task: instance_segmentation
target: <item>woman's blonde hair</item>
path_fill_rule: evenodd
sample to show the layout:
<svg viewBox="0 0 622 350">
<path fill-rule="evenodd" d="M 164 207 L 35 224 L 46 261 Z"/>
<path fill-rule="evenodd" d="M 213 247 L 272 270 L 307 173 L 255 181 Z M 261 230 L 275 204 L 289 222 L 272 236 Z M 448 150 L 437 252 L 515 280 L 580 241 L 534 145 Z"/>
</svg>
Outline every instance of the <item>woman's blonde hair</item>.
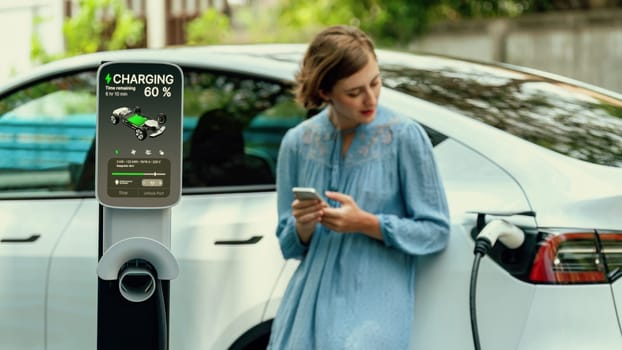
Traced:
<svg viewBox="0 0 622 350">
<path fill-rule="evenodd" d="M 317 34 L 310 44 L 301 63 L 301 67 L 296 76 L 296 84 L 295 92 L 297 102 L 307 109 L 315 109 L 323 107 L 326 102 L 320 95 L 320 91 L 330 92 L 337 82 L 352 75 L 367 65 L 370 56 L 376 59 L 374 44 L 371 38 L 358 28 L 343 25 L 329 27 Z"/>
</svg>

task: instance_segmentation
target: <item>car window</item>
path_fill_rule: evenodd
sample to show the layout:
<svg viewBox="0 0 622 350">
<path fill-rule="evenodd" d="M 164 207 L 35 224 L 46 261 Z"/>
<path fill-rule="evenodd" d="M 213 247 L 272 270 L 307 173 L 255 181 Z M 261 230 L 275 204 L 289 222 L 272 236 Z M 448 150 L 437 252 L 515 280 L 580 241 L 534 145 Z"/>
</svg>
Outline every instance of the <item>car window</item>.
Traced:
<svg viewBox="0 0 622 350">
<path fill-rule="evenodd" d="M 274 185 L 276 161 L 281 139 L 287 130 L 305 119 L 305 111 L 294 102 L 290 86 L 279 82 L 196 69 L 184 69 L 185 77 L 183 135 L 183 189 L 248 185 Z M 24 88 L 0 100 L 0 192 L 3 197 L 47 194 L 94 190 L 94 149 L 96 102 L 96 71 L 59 77 Z"/>
<path fill-rule="evenodd" d="M 423 59 L 418 61 L 387 64 L 383 66 L 383 83 L 389 87 L 411 95 L 455 110 L 462 114 L 569 157 L 597 164 L 622 168 L 622 101 L 581 87 L 504 69 L 469 63 L 458 65 L 443 64 L 443 60 L 434 60 L 434 65 Z"/>
<path fill-rule="evenodd" d="M 274 184 L 276 160 L 281 139 L 287 130 L 304 119 L 305 111 L 294 102 L 290 87 L 280 83 L 259 79 L 213 72 L 185 70 L 184 112 L 183 179 L 183 188 L 191 188 Z"/>
<path fill-rule="evenodd" d="M 96 99 L 95 94 L 96 78 L 94 72 L 84 72 L 38 83 L 18 91 L 0 100 L 0 196 L 9 196 L 30 194 L 43 195 L 64 192 L 82 191 L 85 160 L 94 140 L 95 132 L 95 113 Z"/>
</svg>

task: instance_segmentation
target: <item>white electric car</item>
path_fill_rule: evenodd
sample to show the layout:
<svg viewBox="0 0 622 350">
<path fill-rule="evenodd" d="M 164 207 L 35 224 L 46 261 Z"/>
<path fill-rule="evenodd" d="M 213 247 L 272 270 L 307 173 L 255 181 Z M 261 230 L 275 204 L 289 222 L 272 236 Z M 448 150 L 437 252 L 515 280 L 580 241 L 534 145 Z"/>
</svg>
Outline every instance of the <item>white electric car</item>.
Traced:
<svg viewBox="0 0 622 350">
<path fill-rule="evenodd" d="M 0 87 L 0 349 L 94 349 L 97 333 L 98 203 L 94 197 L 94 151 L 97 69 L 101 62 L 119 60 L 153 60 L 177 63 L 185 75 L 183 197 L 172 210 L 172 250 L 180 265 L 180 274 L 170 285 L 170 349 L 259 349 L 265 346 L 283 291 L 298 262 L 283 260 L 274 232 L 277 220 L 274 169 L 280 140 L 286 130 L 308 117 L 292 100 L 291 85 L 305 45 L 250 45 L 178 48 L 97 53 L 51 63 Z M 412 335 L 415 349 L 465 350 L 473 348 L 469 308 L 469 289 L 475 234 L 487 222 L 501 216 L 525 232 L 525 243 L 513 251 L 498 243 L 482 261 L 477 282 L 477 319 L 482 348 L 529 350 L 622 349 L 622 95 L 571 80 L 523 68 L 379 50 L 384 87 L 379 102 L 422 123 L 432 141 L 450 205 L 452 229 L 449 245 L 442 253 L 419 257 L 415 322 Z"/>
</svg>

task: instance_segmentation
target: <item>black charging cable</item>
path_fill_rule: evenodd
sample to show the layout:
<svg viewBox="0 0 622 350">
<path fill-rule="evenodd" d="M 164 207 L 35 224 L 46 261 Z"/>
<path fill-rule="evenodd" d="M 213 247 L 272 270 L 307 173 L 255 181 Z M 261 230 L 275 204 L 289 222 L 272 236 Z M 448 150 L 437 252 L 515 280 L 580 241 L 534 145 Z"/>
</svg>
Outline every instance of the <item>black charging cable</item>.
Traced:
<svg viewBox="0 0 622 350">
<path fill-rule="evenodd" d="M 470 285 L 470 314 L 471 328 L 474 347 L 475 350 L 481 350 L 477 320 L 476 299 L 476 292 L 478 273 L 481 259 L 487 254 L 491 247 L 491 243 L 486 238 L 478 238 L 475 244 L 473 265 L 472 267 Z"/>
<path fill-rule="evenodd" d="M 162 281 L 158 279 L 157 281 L 158 299 L 158 316 L 159 344 L 159 350 L 168 350 L 168 336 L 167 317 L 165 301 L 163 288 Z"/>
</svg>

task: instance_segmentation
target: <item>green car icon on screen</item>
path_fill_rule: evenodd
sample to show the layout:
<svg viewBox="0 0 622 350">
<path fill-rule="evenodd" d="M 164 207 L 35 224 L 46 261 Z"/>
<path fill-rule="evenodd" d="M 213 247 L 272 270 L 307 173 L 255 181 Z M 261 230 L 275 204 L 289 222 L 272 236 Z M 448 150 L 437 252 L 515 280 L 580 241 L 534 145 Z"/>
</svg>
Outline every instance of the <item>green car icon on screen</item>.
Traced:
<svg viewBox="0 0 622 350">
<path fill-rule="evenodd" d="M 163 134 L 166 128 L 163 124 L 165 124 L 167 118 L 164 113 L 159 113 L 155 118 L 150 118 L 141 114 L 141 110 L 140 107 L 131 108 L 127 107 L 119 107 L 113 111 L 110 117 L 111 122 L 115 125 L 120 122 L 135 131 L 135 135 L 139 141 L 145 140 L 148 136 L 153 138 Z"/>
</svg>

